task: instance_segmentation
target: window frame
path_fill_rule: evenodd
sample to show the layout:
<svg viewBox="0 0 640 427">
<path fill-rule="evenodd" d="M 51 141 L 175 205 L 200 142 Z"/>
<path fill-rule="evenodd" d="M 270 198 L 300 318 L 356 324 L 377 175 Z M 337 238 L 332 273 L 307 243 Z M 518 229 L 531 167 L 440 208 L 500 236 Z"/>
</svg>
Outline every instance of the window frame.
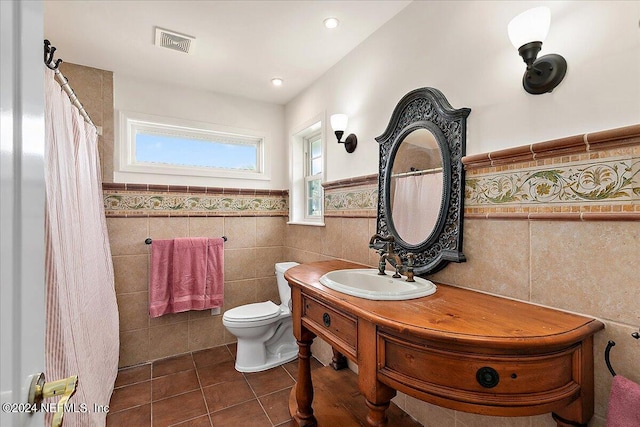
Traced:
<svg viewBox="0 0 640 427">
<path fill-rule="evenodd" d="M 310 226 L 325 226 L 324 219 L 324 188 L 322 187 L 322 197 L 321 201 L 322 207 L 322 215 L 311 217 L 304 215 L 307 209 L 306 204 L 306 185 L 305 176 L 306 172 L 305 139 L 320 132 L 321 139 L 322 169 L 321 184 L 323 184 L 326 176 L 327 158 L 327 150 L 326 111 L 315 115 L 311 118 L 294 127 L 290 133 L 289 156 L 289 164 L 290 168 L 289 181 L 289 219 L 288 224 Z"/>
<path fill-rule="evenodd" d="M 324 193 L 322 185 L 324 174 L 324 168 L 323 137 L 322 133 L 319 129 L 308 136 L 303 137 L 304 156 L 305 160 L 304 171 L 304 220 L 314 222 L 322 221 L 324 214 Z M 320 215 L 312 215 L 309 211 L 309 200 L 315 199 L 309 195 L 309 183 L 312 181 L 318 181 L 320 190 L 319 201 L 320 211 Z M 311 175 L 312 169 L 312 161 L 319 158 L 321 162 L 321 171 L 315 175 Z M 320 155 L 314 158 L 311 154 L 312 152 L 311 145 L 318 140 L 320 141 Z"/>
<path fill-rule="evenodd" d="M 174 118 L 125 111 L 121 111 L 119 115 L 120 127 L 118 158 L 116 160 L 117 168 L 115 175 L 133 173 L 141 176 L 158 175 L 191 177 L 224 178 L 247 180 L 270 180 L 270 166 L 268 160 L 269 144 L 266 132 Z M 146 130 L 150 133 L 192 139 L 220 139 L 226 142 L 231 142 L 257 144 L 256 171 L 246 170 L 151 163 L 136 161 L 135 156 L 136 151 L 135 140 L 136 133 Z"/>
</svg>

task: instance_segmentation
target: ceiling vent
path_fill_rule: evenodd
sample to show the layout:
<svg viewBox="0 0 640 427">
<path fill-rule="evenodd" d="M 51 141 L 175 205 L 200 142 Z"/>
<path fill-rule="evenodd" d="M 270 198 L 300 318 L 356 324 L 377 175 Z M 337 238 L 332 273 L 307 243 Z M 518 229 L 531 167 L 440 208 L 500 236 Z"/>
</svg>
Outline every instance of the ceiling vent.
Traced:
<svg viewBox="0 0 640 427">
<path fill-rule="evenodd" d="M 195 43 L 195 37 L 190 36 L 178 33 L 168 30 L 156 27 L 155 40 L 155 44 L 158 46 L 186 53 L 191 53 Z"/>
</svg>

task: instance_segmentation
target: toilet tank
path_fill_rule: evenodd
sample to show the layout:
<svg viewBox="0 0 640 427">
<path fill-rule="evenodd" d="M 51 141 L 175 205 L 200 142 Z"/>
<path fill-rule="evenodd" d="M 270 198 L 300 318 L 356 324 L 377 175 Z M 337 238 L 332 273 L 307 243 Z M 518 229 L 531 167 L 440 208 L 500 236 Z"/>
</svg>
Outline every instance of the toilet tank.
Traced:
<svg viewBox="0 0 640 427">
<path fill-rule="evenodd" d="M 295 262 L 284 262 L 280 263 L 275 263 L 275 271 L 277 282 L 278 290 L 281 302 L 281 304 L 288 307 L 290 302 L 291 296 L 291 290 L 284 276 L 285 271 L 292 267 L 299 265 L 299 263 Z"/>
</svg>

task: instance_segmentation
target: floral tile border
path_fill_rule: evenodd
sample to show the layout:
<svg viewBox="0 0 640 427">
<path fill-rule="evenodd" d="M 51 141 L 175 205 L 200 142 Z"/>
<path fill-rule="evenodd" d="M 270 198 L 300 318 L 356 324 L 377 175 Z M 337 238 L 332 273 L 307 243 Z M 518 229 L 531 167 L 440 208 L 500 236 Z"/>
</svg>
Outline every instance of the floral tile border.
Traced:
<svg viewBox="0 0 640 427">
<path fill-rule="evenodd" d="M 283 195 L 275 195 L 207 194 L 169 193 L 128 191 L 104 191 L 103 198 L 106 217 L 121 216 L 236 216 L 240 215 L 253 216 L 288 216 L 288 198 Z"/>
<path fill-rule="evenodd" d="M 521 212 L 533 209 L 538 212 L 559 211 L 575 212 L 588 211 L 634 211 L 634 205 L 640 205 L 640 156 L 596 159 L 558 164 L 487 173 L 467 174 L 465 189 L 465 212 L 482 213 L 482 208 L 493 207 L 508 208 L 521 207 Z M 625 205 L 632 208 L 611 209 L 611 205 Z M 540 207 L 546 208 L 542 210 L 535 209 Z M 599 208 L 591 210 L 591 206 Z M 552 209 L 560 207 L 565 209 Z"/>
<path fill-rule="evenodd" d="M 325 216 L 332 217 L 375 217 L 377 213 L 377 185 L 366 184 L 368 185 L 356 187 L 325 189 Z"/>
</svg>

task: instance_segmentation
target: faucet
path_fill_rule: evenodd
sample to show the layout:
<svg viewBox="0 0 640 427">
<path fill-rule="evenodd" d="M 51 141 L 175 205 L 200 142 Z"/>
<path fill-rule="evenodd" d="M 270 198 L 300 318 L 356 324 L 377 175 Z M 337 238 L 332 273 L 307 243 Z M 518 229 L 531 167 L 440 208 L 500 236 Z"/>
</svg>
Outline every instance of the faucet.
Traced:
<svg viewBox="0 0 640 427">
<path fill-rule="evenodd" d="M 378 275 L 385 275 L 386 263 L 389 259 L 394 261 L 395 272 L 392 277 L 395 278 L 402 278 L 401 273 L 405 273 L 407 277 L 406 282 L 415 282 L 413 268 L 415 254 L 411 253 L 407 253 L 407 267 L 403 266 L 400 256 L 394 252 L 393 245 L 395 238 L 391 235 L 385 237 L 379 234 L 374 234 L 371 238 L 369 244 L 369 248 L 375 248 L 375 242 L 379 240 L 386 242 L 383 249 L 378 249 L 377 251 L 380 256 L 378 264 Z"/>
</svg>

